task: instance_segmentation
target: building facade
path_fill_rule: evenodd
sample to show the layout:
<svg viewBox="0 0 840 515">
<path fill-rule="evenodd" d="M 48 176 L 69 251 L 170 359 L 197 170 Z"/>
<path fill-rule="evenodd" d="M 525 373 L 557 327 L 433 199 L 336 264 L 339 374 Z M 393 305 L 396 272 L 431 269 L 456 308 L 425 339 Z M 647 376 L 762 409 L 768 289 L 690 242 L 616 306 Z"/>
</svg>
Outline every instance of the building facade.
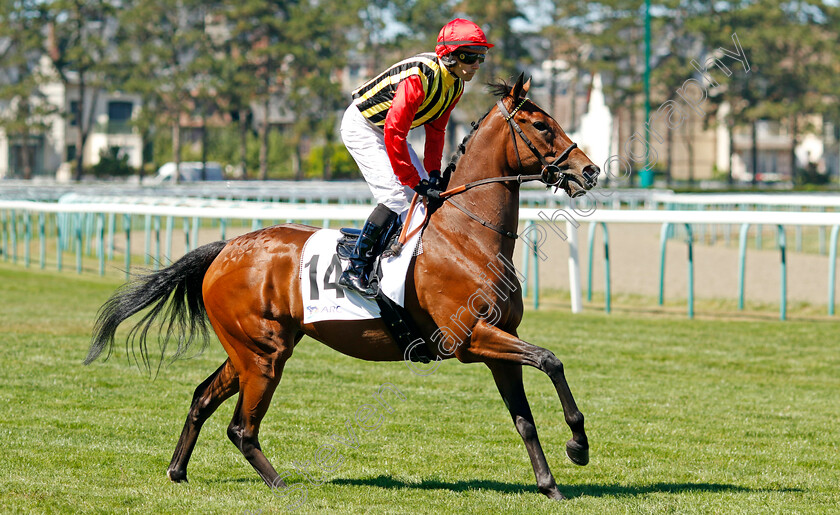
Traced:
<svg viewBox="0 0 840 515">
<path fill-rule="evenodd" d="M 52 80 L 42 85 L 37 96 L 55 108 L 54 113 L 42 120 L 48 129 L 44 133 L 28 136 L 26 146 L 20 136 L 11 135 L 0 129 L 0 178 L 23 178 L 23 152 L 28 151 L 33 175 L 69 180 L 71 175 L 71 163 L 76 160 L 80 93 L 74 74 L 70 76 L 70 84 L 66 85 L 58 80 L 57 74 L 51 73 L 48 58 L 41 61 L 41 67 Z M 83 157 L 85 167 L 99 163 L 100 154 L 113 151 L 120 156 L 127 156 L 129 166 L 139 167 L 142 160 L 142 140 L 132 125 L 132 119 L 139 111 L 141 104 L 139 96 L 93 89 L 88 87 L 85 96 L 83 119 L 85 124 L 92 122 Z M 9 105 L 0 105 L 0 110 L 9 109 Z"/>
</svg>

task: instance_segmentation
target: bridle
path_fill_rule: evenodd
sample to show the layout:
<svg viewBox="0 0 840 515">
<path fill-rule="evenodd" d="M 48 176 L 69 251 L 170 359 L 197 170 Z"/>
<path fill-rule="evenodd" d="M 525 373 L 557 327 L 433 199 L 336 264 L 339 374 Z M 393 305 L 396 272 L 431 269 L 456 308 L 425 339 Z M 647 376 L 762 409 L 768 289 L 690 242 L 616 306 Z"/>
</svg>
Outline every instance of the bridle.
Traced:
<svg viewBox="0 0 840 515">
<path fill-rule="evenodd" d="M 509 126 L 514 145 L 519 171 L 522 172 L 522 163 L 517 144 L 517 133 L 542 165 L 541 174 L 527 175 L 519 174 L 515 176 L 497 177 L 478 180 L 446 191 L 440 194 L 440 198 L 448 202 L 482 225 L 512 239 L 519 238 L 516 233 L 508 231 L 497 225 L 487 222 L 476 215 L 459 203 L 450 198 L 478 186 L 491 183 L 515 181 L 519 184 L 531 181 L 540 181 L 548 187 L 555 186 L 555 193 L 559 187 L 566 188 L 570 179 L 580 184 L 576 178 L 570 176 L 560 170 L 560 165 L 567 160 L 571 152 L 577 147 L 576 143 L 572 143 L 555 159 L 549 163 L 545 156 L 541 154 L 515 121 L 513 117 L 529 99 L 526 97 L 509 113 L 501 99 L 496 102 L 500 112 Z M 552 175 L 556 175 L 556 179 L 553 179 Z"/>
</svg>

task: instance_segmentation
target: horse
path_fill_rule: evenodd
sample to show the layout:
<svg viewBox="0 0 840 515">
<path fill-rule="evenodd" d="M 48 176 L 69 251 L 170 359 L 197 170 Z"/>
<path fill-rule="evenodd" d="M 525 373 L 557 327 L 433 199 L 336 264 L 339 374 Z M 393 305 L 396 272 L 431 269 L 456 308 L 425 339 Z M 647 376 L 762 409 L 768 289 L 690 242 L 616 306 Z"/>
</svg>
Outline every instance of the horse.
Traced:
<svg viewBox="0 0 840 515">
<path fill-rule="evenodd" d="M 523 386 L 522 365 L 529 365 L 547 374 L 556 390 L 572 436 L 566 444 L 566 454 L 577 466 L 589 463 L 589 448 L 583 418 L 565 378 L 563 364 L 552 352 L 516 337 L 523 314 L 523 301 L 512 259 L 518 223 L 519 183 L 536 179 L 576 197 L 595 185 L 600 170 L 567 136 L 558 123 L 526 96 L 531 84 L 520 75 L 513 86 L 502 82 L 491 86 L 499 101 L 472 127 L 448 166 L 449 188 L 430 212 L 421 238 L 424 252 L 414 257 L 406 278 L 405 306 L 425 340 L 439 345 L 426 345 L 434 360 L 457 358 L 462 363 L 481 362 L 489 368 L 530 458 L 539 491 L 551 499 L 564 500 L 547 463 Z M 117 327 L 130 316 L 150 308 L 127 336 L 126 347 L 138 345 L 148 368 L 147 334 L 155 320 L 160 320 L 161 362 L 170 337 L 178 337 L 177 358 L 199 339 L 207 343 L 207 320 L 229 357 L 195 389 L 184 426 L 166 473 L 171 482 L 187 481 L 187 466 L 202 425 L 227 398 L 239 394 L 227 435 L 270 488 L 287 488 L 263 452 L 258 439 L 260 425 L 296 344 L 306 335 L 346 355 L 369 361 L 397 361 L 405 359 L 382 319 L 305 323 L 298 274 L 304 243 L 318 228 L 295 224 L 281 224 L 199 247 L 164 269 L 140 276 L 122 286 L 99 308 L 85 365 L 91 363 L 107 348 L 110 357 Z"/>
</svg>

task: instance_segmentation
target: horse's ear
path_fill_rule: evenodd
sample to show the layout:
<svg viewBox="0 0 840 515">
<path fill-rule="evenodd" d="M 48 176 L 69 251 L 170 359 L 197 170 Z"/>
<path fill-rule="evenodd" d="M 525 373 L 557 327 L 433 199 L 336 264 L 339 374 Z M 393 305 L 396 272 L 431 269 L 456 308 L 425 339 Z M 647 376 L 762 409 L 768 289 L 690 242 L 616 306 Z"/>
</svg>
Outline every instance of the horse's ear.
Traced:
<svg viewBox="0 0 840 515">
<path fill-rule="evenodd" d="M 528 92 L 530 88 L 531 82 L 531 78 L 530 76 L 524 84 L 523 83 L 522 92 L 522 96 L 524 97 Z"/>
<path fill-rule="evenodd" d="M 524 84 L 524 72 L 519 75 L 515 84 L 512 89 L 510 94 L 514 99 L 518 99 L 523 98 L 527 92 L 527 88 Z"/>
</svg>

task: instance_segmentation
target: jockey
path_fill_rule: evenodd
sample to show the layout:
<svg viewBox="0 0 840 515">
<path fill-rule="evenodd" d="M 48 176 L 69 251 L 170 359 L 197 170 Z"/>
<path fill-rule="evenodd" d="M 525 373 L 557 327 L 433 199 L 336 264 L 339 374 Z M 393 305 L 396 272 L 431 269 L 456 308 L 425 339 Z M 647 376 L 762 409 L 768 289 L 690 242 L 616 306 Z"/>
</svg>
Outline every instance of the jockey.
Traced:
<svg viewBox="0 0 840 515">
<path fill-rule="evenodd" d="M 473 21 L 454 19 L 441 28 L 434 53 L 422 53 L 398 62 L 354 91 L 353 101 L 344 114 L 340 129 L 343 142 L 358 165 L 378 204 L 364 225 L 346 271 L 340 277 L 338 284 L 369 297 L 377 295 L 368 284 L 365 268 L 374 258 L 374 250 L 381 235 L 409 206 L 412 194 L 435 198 L 440 194 L 440 171 L 445 131 L 452 109 L 460 99 L 466 82 L 473 78 L 491 45 L 483 32 Z M 408 130 L 425 126 L 425 150 L 422 164 L 407 139 Z"/>
</svg>

